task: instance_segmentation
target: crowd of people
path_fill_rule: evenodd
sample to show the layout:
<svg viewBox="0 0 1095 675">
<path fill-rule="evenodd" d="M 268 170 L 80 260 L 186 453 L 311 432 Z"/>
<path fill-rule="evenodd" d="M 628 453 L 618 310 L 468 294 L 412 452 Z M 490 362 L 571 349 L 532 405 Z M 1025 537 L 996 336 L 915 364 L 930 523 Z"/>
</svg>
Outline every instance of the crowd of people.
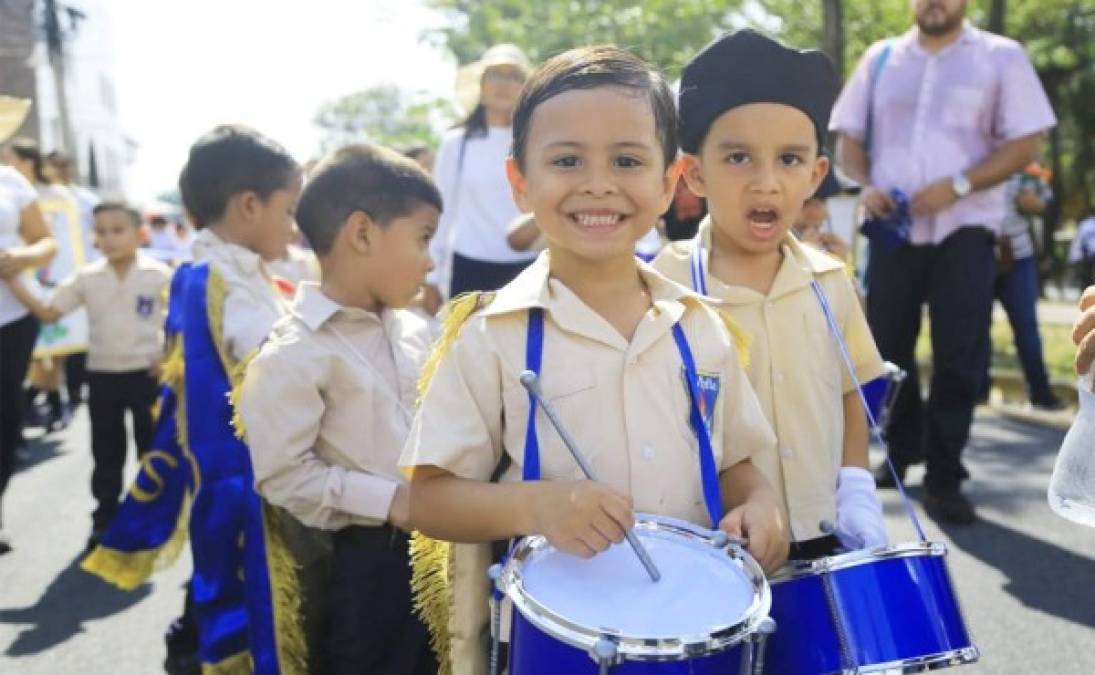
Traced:
<svg viewBox="0 0 1095 675">
<path fill-rule="evenodd" d="M 764 570 L 888 543 L 878 488 L 896 487 L 911 465 L 926 462 L 924 507 L 941 523 L 971 524 L 976 512 L 960 488 L 969 476 L 961 461 L 975 406 L 987 386 L 992 302 L 1000 298 L 1012 324 L 1033 405 L 1060 408 L 1049 385 L 1034 311 L 1039 288 L 1030 223 L 1051 197 L 1031 165 L 1056 118 L 1020 45 L 969 25 L 963 1 L 914 2 L 916 26 L 867 50 L 843 91 L 829 58 L 744 30 L 721 36 L 688 61 L 676 93 L 655 69 L 625 49 L 577 47 L 536 66 L 515 45 L 496 45 L 458 74 L 458 96 L 468 115 L 445 135 L 437 151 L 348 145 L 303 168 L 277 142 L 243 125 L 220 125 L 193 143 L 178 182 L 189 227 L 72 186 L 71 160 L 17 139 L 5 145 L 0 192 L 0 495 L 14 472 L 25 412 L 44 391 L 49 429 L 63 425 L 62 380 L 75 406 L 87 381 L 95 503 L 84 569 L 132 589 L 189 541 L 194 571 L 182 616 L 168 634 L 168 672 L 482 673 L 487 671 L 492 543 L 541 534 L 557 549 L 587 559 L 622 541 L 640 512 L 668 516 L 738 536 Z M 850 275 L 852 248 L 827 227 L 826 199 L 843 191 L 835 168 L 858 184 L 870 231 L 865 279 Z M 868 465 L 872 414 L 863 408 L 860 386 L 886 375 L 886 360 L 908 373 L 886 430 L 890 467 Z M 578 464 L 535 406 L 538 395 L 552 402 L 581 446 L 599 481 L 581 480 Z M 1078 371 L 1095 360 L 1095 289 L 1086 290 L 1075 332 Z M 914 352 L 925 304 L 931 320 L 932 374 L 925 402 Z M 51 231 L 50 200 L 73 205 L 87 243 Z M 48 325 L 84 310 L 85 334 L 40 350 Z M 128 411 L 142 467 L 124 490 Z M 0 134 L 17 129 L 27 103 L 7 98 Z M 535 372 L 542 393 L 526 391 L 522 371 Z M 835 154 L 825 150 L 830 131 L 840 137 Z M 49 272 L 65 257 L 65 275 Z"/>
</svg>

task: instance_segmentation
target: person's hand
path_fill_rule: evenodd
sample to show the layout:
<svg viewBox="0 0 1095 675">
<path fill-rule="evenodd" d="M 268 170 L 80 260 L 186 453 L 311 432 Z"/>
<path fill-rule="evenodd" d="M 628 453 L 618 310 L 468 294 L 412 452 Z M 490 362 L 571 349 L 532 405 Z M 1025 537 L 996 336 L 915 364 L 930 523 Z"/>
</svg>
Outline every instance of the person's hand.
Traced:
<svg viewBox="0 0 1095 675">
<path fill-rule="evenodd" d="M 836 494 L 836 508 L 837 514 L 836 533 L 842 545 L 849 549 L 873 548 L 885 545 L 888 540 L 886 532 L 882 506 L 877 494 L 875 480 L 869 471 L 860 467 L 841 467 L 838 476 L 838 486 Z"/>
<path fill-rule="evenodd" d="M 159 381 L 163 374 L 163 363 L 158 361 L 150 367 L 148 371 L 150 376 L 156 380 Z"/>
<path fill-rule="evenodd" d="M 0 279 L 8 280 L 14 278 L 25 270 L 29 265 L 29 261 L 28 257 L 16 251 L 8 250 L 0 251 Z"/>
<path fill-rule="evenodd" d="M 1078 348 L 1075 359 L 1075 367 L 1077 374 L 1083 375 L 1088 372 L 1095 360 L 1095 286 L 1090 286 L 1084 291 L 1080 301 L 1081 314 L 1074 324 L 1072 338 Z"/>
<path fill-rule="evenodd" d="M 945 178 L 933 182 L 922 188 L 914 194 L 910 202 L 910 209 L 913 216 L 932 216 L 948 208 L 957 202 L 958 198 L 955 192 L 950 178 Z"/>
<path fill-rule="evenodd" d="M 1019 211 L 1024 214 L 1036 215 L 1042 213 L 1045 207 L 1045 203 L 1035 190 L 1028 188 L 1023 188 L 1016 197 L 1016 205 Z"/>
<path fill-rule="evenodd" d="M 817 244 L 824 250 L 844 261 L 848 260 L 850 249 L 849 245 L 842 239 L 833 232 L 819 232 Z"/>
<path fill-rule="evenodd" d="M 766 573 L 772 573 L 779 569 L 786 561 L 789 553 L 790 537 L 783 510 L 775 499 L 768 495 L 756 495 L 728 513 L 719 524 L 719 529 L 734 537 L 747 539 L 747 550 L 758 562 Z"/>
<path fill-rule="evenodd" d="M 443 298 L 440 291 L 436 286 L 429 284 L 425 284 L 422 288 L 418 300 L 423 309 L 431 315 L 436 315 L 443 304 Z"/>
<path fill-rule="evenodd" d="M 869 215 L 878 218 L 883 218 L 889 216 L 896 208 L 896 204 L 887 192 L 873 186 L 866 186 L 861 193 L 861 201 Z"/>
<path fill-rule="evenodd" d="M 409 532 L 413 529 L 410 520 L 410 487 L 406 484 L 399 484 L 396 488 L 392 501 L 389 508 L 388 521 L 392 526 L 401 530 Z"/>
<path fill-rule="evenodd" d="M 623 542 L 626 532 L 634 526 L 633 504 L 630 498 L 601 483 L 586 480 L 582 481 L 544 481 L 541 486 L 542 490 L 532 504 L 535 532 L 544 535 L 556 549 L 584 558 L 590 558 L 608 548 L 611 544 Z"/>
</svg>

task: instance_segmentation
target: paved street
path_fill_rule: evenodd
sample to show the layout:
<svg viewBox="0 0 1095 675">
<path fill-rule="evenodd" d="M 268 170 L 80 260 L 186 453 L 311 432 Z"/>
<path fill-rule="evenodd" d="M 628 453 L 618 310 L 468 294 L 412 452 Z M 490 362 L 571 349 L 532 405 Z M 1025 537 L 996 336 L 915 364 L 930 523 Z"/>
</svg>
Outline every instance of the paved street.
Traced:
<svg viewBox="0 0 1095 675">
<path fill-rule="evenodd" d="M 974 477 L 969 490 L 981 508 L 982 521 L 970 528 L 942 530 L 930 521 L 924 521 L 930 535 L 950 543 L 950 563 L 973 635 L 984 655 L 981 663 L 956 671 L 972 675 L 1004 673 L 1050 673 L 1062 675 L 1095 673 L 1095 532 L 1056 518 L 1045 503 L 1045 489 L 1061 434 L 1012 422 L 983 410 L 974 429 L 976 437 L 967 457 Z M 90 466 L 85 415 L 81 412 L 71 429 L 34 446 L 32 464 L 15 477 L 6 502 L 6 520 L 17 550 L 0 558 L 0 673 L 35 675 L 78 673 L 146 674 L 159 672 L 163 654 L 162 631 L 182 607 L 181 585 L 188 572 L 185 560 L 158 575 L 153 582 L 132 593 L 120 592 L 79 571 L 76 563 L 87 533 L 91 504 L 87 484 Z M 910 540 L 912 531 L 894 494 L 884 496 L 893 538 Z M 912 472 L 909 484 L 919 486 L 919 472 Z"/>
</svg>

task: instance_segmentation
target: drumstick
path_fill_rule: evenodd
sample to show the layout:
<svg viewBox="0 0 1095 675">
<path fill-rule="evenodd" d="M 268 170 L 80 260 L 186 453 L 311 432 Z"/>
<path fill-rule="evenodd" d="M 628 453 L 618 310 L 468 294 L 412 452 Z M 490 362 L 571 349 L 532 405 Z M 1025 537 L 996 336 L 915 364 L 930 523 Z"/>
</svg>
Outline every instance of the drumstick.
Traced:
<svg viewBox="0 0 1095 675">
<path fill-rule="evenodd" d="M 542 397 L 538 377 L 534 372 L 527 370 L 520 375 L 520 382 L 528 390 L 532 397 L 541 407 L 586 477 L 592 481 L 596 480 L 593 471 L 579 450 L 576 443 L 564 426 L 551 405 Z M 645 548 L 631 529 L 625 533 L 626 539 L 651 579 L 656 582 L 660 579 L 661 575 Z"/>
</svg>

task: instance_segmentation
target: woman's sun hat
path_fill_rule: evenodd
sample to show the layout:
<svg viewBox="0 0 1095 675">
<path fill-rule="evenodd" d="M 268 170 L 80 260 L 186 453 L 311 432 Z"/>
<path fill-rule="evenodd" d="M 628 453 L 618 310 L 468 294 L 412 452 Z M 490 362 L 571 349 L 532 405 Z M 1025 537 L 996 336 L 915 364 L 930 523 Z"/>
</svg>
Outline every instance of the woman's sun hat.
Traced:
<svg viewBox="0 0 1095 675">
<path fill-rule="evenodd" d="M 504 43 L 490 47 L 479 60 L 461 67 L 457 73 L 455 90 L 458 103 L 467 112 L 471 112 L 480 103 L 480 94 L 483 75 L 487 69 L 497 66 L 512 66 L 521 70 L 527 77 L 532 71 L 532 65 L 527 56 L 520 48 L 512 44 Z"/>
<path fill-rule="evenodd" d="M 4 95 L 0 95 L 0 143 L 7 141 L 23 124 L 31 105 L 31 100 Z"/>
</svg>

